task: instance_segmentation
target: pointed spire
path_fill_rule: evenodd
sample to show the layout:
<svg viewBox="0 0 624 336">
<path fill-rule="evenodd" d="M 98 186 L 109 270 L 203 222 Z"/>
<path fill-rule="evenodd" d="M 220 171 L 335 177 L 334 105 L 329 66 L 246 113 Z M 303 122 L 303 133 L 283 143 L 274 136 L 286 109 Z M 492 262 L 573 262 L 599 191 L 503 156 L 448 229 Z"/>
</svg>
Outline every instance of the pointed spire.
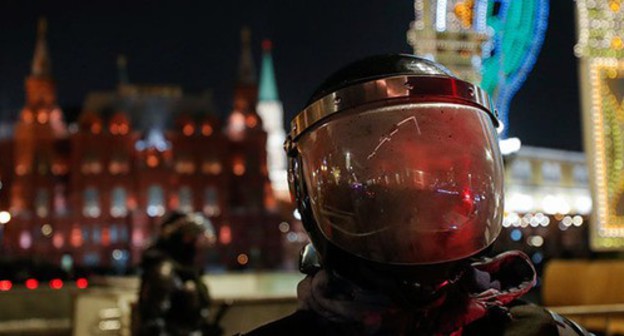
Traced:
<svg viewBox="0 0 624 336">
<path fill-rule="evenodd" d="M 51 66 L 47 44 L 46 40 L 47 30 L 47 20 L 43 17 L 41 17 L 38 22 L 37 34 L 37 38 L 31 72 L 33 76 L 42 77 L 51 77 Z"/>
<path fill-rule="evenodd" d="M 117 58 L 117 63 L 118 77 L 119 85 L 125 85 L 129 84 L 129 78 L 127 70 L 127 59 L 125 55 L 121 54 L 119 54 Z"/>
<path fill-rule="evenodd" d="M 255 84 L 257 80 L 256 75 L 251 48 L 251 33 L 249 27 L 244 27 L 241 31 L 241 56 L 239 66 L 239 75 L 238 82 L 244 84 Z"/>
<path fill-rule="evenodd" d="M 275 101 L 279 100 L 277 87 L 275 77 L 273 64 L 271 52 L 272 46 L 272 42 L 266 38 L 262 43 L 263 53 L 262 66 L 260 75 L 259 96 L 259 101 Z"/>
</svg>

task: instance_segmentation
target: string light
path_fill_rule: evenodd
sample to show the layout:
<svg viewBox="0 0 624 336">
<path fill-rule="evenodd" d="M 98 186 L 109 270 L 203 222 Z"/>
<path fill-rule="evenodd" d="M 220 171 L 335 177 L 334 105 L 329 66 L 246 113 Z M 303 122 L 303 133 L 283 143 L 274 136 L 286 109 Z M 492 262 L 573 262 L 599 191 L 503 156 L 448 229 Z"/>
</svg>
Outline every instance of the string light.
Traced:
<svg viewBox="0 0 624 336">
<path fill-rule="evenodd" d="M 491 11 L 487 15 L 487 24 L 495 31 L 490 45 L 485 48 L 482 70 L 482 78 L 481 86 L 493 97 L 502 123 L 508 126 L 508 111 L 511 100 L 523 84 L 534 65 L 543 43 L 548 21 L 549 9 L 549 0 L 512 1 L 508 0 L 495 0 L 490 2 Z M 494 3 L 499 4 L 499 10 L 494 13 Z M 506 130 L 502 130 L 504 136 Z"/>
</svg>

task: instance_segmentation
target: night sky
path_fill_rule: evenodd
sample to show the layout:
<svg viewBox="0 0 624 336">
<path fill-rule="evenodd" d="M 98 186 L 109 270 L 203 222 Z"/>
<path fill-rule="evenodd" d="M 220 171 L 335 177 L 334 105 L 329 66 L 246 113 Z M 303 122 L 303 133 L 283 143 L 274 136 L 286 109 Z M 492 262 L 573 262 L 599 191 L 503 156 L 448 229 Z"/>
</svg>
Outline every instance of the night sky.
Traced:
<svg viewBox="0 0 624 336">
<path fill-rule="evenodd" d="M 61 107 L 69 113 L 78 111 L 87 93 L 94 90 L 112 90 L 116 84 L 116 56 L 121 53 L 127 55 L 130 80 L 134 83 L 179 84 L 189 93 L 197 93 L 209 88 L 213 89 L 219 115 L 224 116 L 231 107 L 232 88 L 236 77 L 240 46 L 240 28 L 245 25 L 251 27 L 256 66 L 260 65 L 261 39 L 270 38 L 274 43 L 273 55 L 279 92 L 288 120 L 300 109 L 317 85 L 330 73 L 350 61 L 372 54 L 412 51 L 405 41 L 406 30 L 413 19 L 413 2 L 408 0 L 370 0 L 260 1 L 256 0 L 202 1 L 54 1 L 0 0 L 0 118 L 14 117 L 24 103 L 23 80 L 29 72 L 33 52 L 37 18 L 43 15 L 48 18 L 48 41 Z M 574 1 L 551 1 L 551 15 L 545 43 L 534 70 L 512 103 L 510 119 L 510 136 L 520 136 L 524 144 L 574 150 L 582 149 L 577 73 L 577 62 L 572 52 L 575 41 Z"/>
</svg>

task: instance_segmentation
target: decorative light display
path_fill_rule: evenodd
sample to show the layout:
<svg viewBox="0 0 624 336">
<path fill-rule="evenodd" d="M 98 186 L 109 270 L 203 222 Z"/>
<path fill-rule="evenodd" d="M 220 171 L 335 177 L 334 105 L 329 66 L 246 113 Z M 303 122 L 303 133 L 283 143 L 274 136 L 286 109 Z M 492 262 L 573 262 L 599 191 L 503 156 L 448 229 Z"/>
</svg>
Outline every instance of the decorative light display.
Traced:
<svg viewBox="0 0 624 336">
<path fill-rule="evenodd" d="M 595 249 L 624 249 L 624 98 L 624 59 L 620 60 L 599 58 L 594 58 L 589 62 L 590 102 L 589 115 L 585 115 L 586 122 L 589 117 L 589 127 L 586 127 L 586 140 L 589 144 L 590 151 L 594 156 L 592 168 L 592 172 L 594 176 L 594 195 L 595 210 L 592 218 L 593 232 L 591 243 Z"/>
<path fill-rule="evenodd" d="M 533 67 L 542 45 L 548 22 L 549 6 L 548 0 L 528 0 L 522 1 L 500 0 L 490 0 L 488 4 L 487 17 L 487 24 L 492 30 L 493 35 L 490 41 L 485 44 L 482 68 L 482 77 L 481 86 L 492 96 L 499 113 L 499 117 L 504 125 L 508 126 L 508 111 L 511 100 L 522 85 Z M 504 137 L 508 128 L 504 128 L 502 136 Z"/>
<path fill-rule="evenodd" d="M 624 9 L 622 0 L 577 0 L 578 20 L 578 43 L 575 47 L 575 53 L 580 59 L 580 71 L 582 88 L 584 131 L 589 166 L 593 184 L 592 192 L 594 207 L 591 223 L 591 247 L 595 250 L 624 250 L 624 89 Z"/>
<path fill-rule="evenodd" d="M 435 60 L 449 67 L 462 79 L 477 83 L 481 82 L 481 86 L 488 91 L 494 100 L 503 124 L 507 125 L 507 114 L 510 101 L 521 86 L 532 69 L 542 45 L 546 29 L 549 10 L 548 0 L 526 0 L 522 1 L 500 0 L 436 0 L 430 1 L 414 0 L 415 18 L 407 34 L 408 42 L 413 48 L 416 55 Z"/>
<path fill-rule="evenodd" d="M 408 43 L 415 49 L 413 54 L 435 60 L 447 66 L 461 78 L 475 83 L 480 81 L 481 57 L 483 44 L 488 38 L 486 19 L 488 0 L 435 0 L 431 1 L 415 0 L 414 4 L 415 18 L 407 34 Z"/>
<path fill-rule="evenodd" d="M 577 0 L 578 22 L 578 43 L 575 47 L 575 53 L 578 57 L 591 58 L 603 58 L 624 59 L 624 1 L 620 0 Z"/>
</svg>

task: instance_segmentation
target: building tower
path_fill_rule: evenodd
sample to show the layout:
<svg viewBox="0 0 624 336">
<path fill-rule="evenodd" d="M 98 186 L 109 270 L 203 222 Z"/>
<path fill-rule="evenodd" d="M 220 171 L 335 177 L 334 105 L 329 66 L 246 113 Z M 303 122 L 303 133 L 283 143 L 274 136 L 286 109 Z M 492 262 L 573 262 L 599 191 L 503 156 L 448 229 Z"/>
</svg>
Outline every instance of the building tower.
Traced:
<svg viewBox="0 0 624 336">
<path fill-rule="evenodd" d="M 415 0 L 414 4 L 415 14 L 415 21 L 412 22 L 407 34 L 408 43 L 415 49 L 413 54 L 434 60 L 448 67 L 462 79 L 479 84 L 481 77 L 482 44 L 488 39 L 486 19 L 488 0 Z"/>
<path fill-rule="evenodd" d="M 287 181 L 286 158 L 283 148 L 283 144 L 286 136 L 284 128 L 283 117 L 283 107 L 278 94 L 271 52 L 272 44 L 270 40 L 264 40 L 262 44 L 263 52 L 262 66 L 260 75 L 259 98 L 257 106 L 257 111 L 262 120 L 264 129 L 268 134 L 268 139 L 266 148 L 268 155 L 268 168 L 271 185 L 276 197 L 285 200 L 289 200 L 289 194 Z"/>
<path fill-rule="evenodd" d="M 63 226 L 66 221 L 62 217 L 67 215 L 67 196 L 66 183 L 68 171 L 67 142 L 67 131 L 61 110 L 57 104 L 55 84 L 51 74 L 51 65 L 46 40 L 47 25 L 45 19 L 39 19 L 38 29 L 31 74 L 27 77 L 25 85 L 26 93 L 26 103 L 15 126 L 14 155 L 14 176 L 11 187 L 11 210 L 15 220 L 7 229 L 7 235 L 12 234 L 10 240 L 25 253 L 47 255 L 51 248 L 50 239 L 33 244 L 37 237 L 50 238 L 53 232 L 63 230 Z"/>
<path fill-rule="evenodd" d="M 272 190 L 269 181 L 266 160 L 266 150 L 267 134 L 263 129 L 262 121 L 256 111 L 258 96 L 257 78 L 251 50 L 251 35 L 248 28 L 243 28 L 241 35 L 242 44 L 238 75 L 238 79 L 234 89 L 233 108 L 227 122 L 226 133 L 232 142 L 231 153 L 232 191 L 230 197 L 230 206 L 247 211 L 257 212 L 274 203 Z"/>
</svg>

